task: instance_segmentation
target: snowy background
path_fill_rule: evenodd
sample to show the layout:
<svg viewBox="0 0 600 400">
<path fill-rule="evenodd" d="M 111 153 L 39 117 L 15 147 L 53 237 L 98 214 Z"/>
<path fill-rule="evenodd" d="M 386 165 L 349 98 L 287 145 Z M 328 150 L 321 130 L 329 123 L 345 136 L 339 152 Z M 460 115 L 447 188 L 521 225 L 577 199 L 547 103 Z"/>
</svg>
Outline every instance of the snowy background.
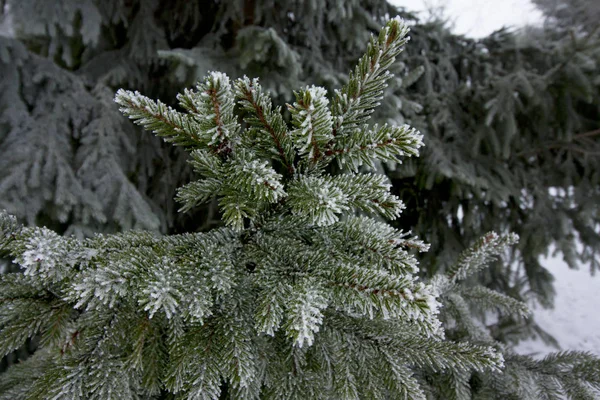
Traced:
<svg viewBox="0 0 600 400">
<path fill-rule="evenodd" d="M 543 263 L 555 277 L 555 287 L 557 294 L 555 298 L 555 307 L 551 311 L 539 308 L 534 309 L 535 318 L 538 324 L 558 341 L 562 350 L 577 350 L 590 351 L 600 356 L 600 276 L 590 276 L 589 269 L 583 266 L 578 270 L 572 270 L 559 258 L 549 258 Z M 556 350 L 539 341 L 529 340 L 519 344 L 516 349 L 519 353 L 544 355 Z"/>
<path fill-rule="evenodd" d="M 554 275 L 556 293 L 554 310 L 546 310 L 538 307 L 533 310 L 538 324 L 558 341 L 562 350 L 577 350 L 590 351 L 600 356 L 600 276 L 591 277 L 587 266 L 581 266 L 579 270 L 570 270 L 559 255 L 542 260 L 542 264 Z M 391 0 L 391 3 L 405 7 L 409 10 L 420 11 L 420 17 L 427 19 L 430 10 L 438 15 L 442 14 L 455 32 L 471 37 L 483 37 L 504 26 L 519 27 L 528 24 L 541 24 L 542 15 L 529 0 Z M 557 350 L 538 340 L 529 340 L 519 344 L 516 349 L 520 354 L 535 354 L 541 356 Z"/>
<path fill-rule="evenodd" d="M 454 32 L 472 37 L 483 37 L 504 26 L 522 26 L 528 24 L 539 24 L 542 19 L 542 15 L 529 0 L 506 0 L 502 1 L 494 0 L 388 0 L 393 4 L 405 7 L 410 11 L 419 11 L 421 17 L 425 19 L 430 15 L 430 11 L 437 15 L 443 15 L 444 19 L 447 19 Z"/>
</svg>

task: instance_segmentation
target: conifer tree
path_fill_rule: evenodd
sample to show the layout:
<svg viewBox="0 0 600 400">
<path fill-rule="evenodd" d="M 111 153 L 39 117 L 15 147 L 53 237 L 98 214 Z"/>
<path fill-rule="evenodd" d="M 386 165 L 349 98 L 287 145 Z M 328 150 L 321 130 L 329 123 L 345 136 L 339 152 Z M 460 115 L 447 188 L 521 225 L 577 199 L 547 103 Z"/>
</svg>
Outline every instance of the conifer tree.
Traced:
<svg viewBox="0 0 600 400">
<path fill-rule="evenodd" d="M 257 79 L 240 78 L 232 82 L 225 73 L 212 72 L 194 88 L 177 95 L 181 111 L 137 93 L 120 89 L 115 97 L 123 112 L 141 126 L 191 153 L 190 163 L 201 177 L 182 187 L 176 196 L 185 210 L 215 198 L 225 225 L 205 232 L 162 236 L 142 231 L 99 235 L 86 239 L 62 236 L 46 228 L 20 226 L 14 217 L 0 213 L 0 246 L 22 270 L 2 275 L 0 282 L 0 350 L 5 355 L 32 337 L 40 341 L 38 351 L 0 376 L 0 399 L 153 399 L 174 397 L 184 399 L 313 399 L 471 398 L 471 393 L 482 398 L 531 398 L 548 397 L 591 398 L 600 391 L 600 360 L 586 353 L 560 353 L 541 361 L 509 354 L 507 370 L 520 374 L 499 375 L 505 364 L 501 345 L 474 324 L 466 302 L 501 308 L 521 316 L 528 314 L 526 307 L 514 299 L 485 288 L 460 284 L 517 239 L 514 235 L 487 234 L 451 268 L 431 281 L 420 280 L 414 250 L 427 251 L 427 245 L 382 221 L 398 217 L 404 206 L 383 175 L 363 171 L 363 167 L 374 168 L 374 160 L 385 161 L 417 155 L 423 137 L 409 126 L 366 125 L 391 75 L 388 70 L 408 39 L 406 25 L 398 18 L 390 20 L 371 42 L 344 87 L 329 98 L 325 89 L 311 85 L 295 92 L 296 101 L 287 107 L 292 117 L 289 125 Z M 442 323 L 450 327 L 447 338 Z"/>
<path fill-rule="evenodd" d="M 491 231 L 478 240 L 461 254 L 445 274 L 438 273 L 432 280 L 442 304 L 440 316 L 447 338 L 459 341 L 467 341 L 481 345 L 491 345 L 501 348 L 504 358 L 504 369 L 502 373 L 488 370 L 475 372 L 446 370 L 439 372 L 426 371 L 424 376 L 428 386 L 428 398 L 435 399 L 583 399 L 597 399 L 600 393 L 599 381 L 600 361 L 597 356 L 586 352 L 568 351 L 553 353 L 539 359 L 514 353 L 510 348 L 495 339 L 495 325 L 482 323 L 487 319 L 496 318 L 505 323 L 507 318 L 521 319 L 530 317 L 530 312 L 525 304 L 511 297 L 489 289 L 472 279 L 495 259 L 503 259 L 507 249 L 519 240 L 516 234 L 500 236 Z M 483 320 L 474 316 L 482 312 L 487 316 Z"/>
<path fill-rule="evenodd" d="M 260 77 L 262 86 L 273 95 L 273 108 L 294 102 L 293 89 L 314 84 L 332 90 L 347 83 L 347 72 L 362 52 L 371 32 L 377 31 L 386 15 L 396 15 L 396 9 L 384 0 L 303 2 L 248 0 L 237 2 L 170 0 L 119 1 L 109 0 L 6 0 L 0 3 L 12 22 L 13 37 L 0 37 L 0 142 L 0 209 L 6 209 L 30 226 L 46 226 L 62 234 L 75 234 L 81 239 L 97 232 L 112 232 L 134 228 L 171 233 L 205 231 L 221 225 L 218 200 L 186 205 L 187 213 L 177 213 L 178 205 L 172 195 L 176 188 L 200 176 L 186 163 L 187 153 L 153 139 L 119 117 L 110 99 L 118 87 L 135 88 L 174 107 L 176 93 L 214 69 L 236 78 L 246 75 Z M 431 277 L 448 269 L 467 246 L 489 230 L 516 231 L 522 239 L 513 249 L 514 263 L 497 263 L 477 276 L 487 286 L 524 299 L 533 297 L 549 306 L 552 292 L 551 275 L 537 260 L 554 244 L 571 266 L 587 261 L 597 270 L 600 239 L 598 232 L 599 177 L 597 173 L 600 90 L 597 75 L 600 41 L 593 29 L 582 29 L 574 36 L 565 31 L 576 21 L 570 16 L 555 30 L 526 35 L 502 30 L 480 41 L 453 35 L 440 23 L 421 24 L 411 13 L 401 12 L 411 22 L 413 43 L 392 68 L 385 99 L 372 116 L 379 125 L 409 123 L 425 134 L 422 157 L 405 159 L 399 168 L 395 160 L 373 161 L 377 171 L 390 177 L 391 191 L 408 205 L 397 228 L 409 229 L 432 245 L 429 252 L 421 254 L 422 275 Z M 517 263 L 526 276 L 525 284 L 510 281 L 507 266 Z M 502 332 L 500 323 L 492 334 L 499 340 L 517 339 Z M 292 110 L 283 109 L 282 121 L 294 124 Z M 363 155 L 346 160 L 351 164 L 369 160 Z M 297 151 L 311 157 L 307 141 Z"/>
<path fill-rule="evenodd" d="M 599 28 L 597 22 L 600 17 L 600 6 L 597 2 L 581 0 L 532 0 L 550 19 L 546 23 L 559 28 L 565 31 L 571 31 L 580 34 L 585 32 L 590 33 Z"/>
<path fill-rule="evenodd" d="M 414 46 L 403 59 L 413 68 L 424 67 L 423 77 L 407 89 L 405 95 L 420 107 L 404 107 L 403 112 L 420 131 L 425 132 L 426 150 L 418 162 L 409 159 L 397 172 L 387 169 L 395 190 L 417 213 L 406 212 L 407 221 L 420 236 L 433 243 L 440 241 L 444 243 L 428 255 L 429 274 L 448 268 L 464 246 L 485 232 L 502 226 L 519 234 L 521 240 L 514 252 L 514 261 L 528 279 L 524 288 L 507 279 L 508 270 L 498 264 L 482 277 L 489 285 L 505 293 L 528 293 L 544 304 L 550 304 L 552 297 L 552 276 L 538 261 L 553 244 L 573 269 L 582 263 L 589 264 L 593 273 L 598 267 L 598 222 L 599 186 L 597 168 L 600 151 L 599 115 L 600 87 L 596 75 L 600 52 L 600 37 L 596 31 L 573 36 L 550 25 L 547 30 L 530 30 L 520 33 L 500 31 L 480 41 L 453 36 L 435 25 L 414 26 Z"/>
<path fill-rule="evenodd" d="M 0 159 L 4 173 L 0 179 L 0 206 L 28 222 L 83 236 L 97 232 L 136 228 L 175 232 L 186 232 L 200 220 L 205 228 L 219 225 L 214 202 L 180 215 L 169 193 L 192 177 L 183 152 L 169 149 L 116 118 L 108 100 L 118 87 L 138 88 L 173 105 L 175 92 L 202 77 L 209 69 L 225 71 L 231 76 L 259 76 L 263 85 L 273 94 L 277 106 L 293 101 L 291 90 L 312 83 L 331 90 L 344 84 L 347 70 L 364 49 L 364 43 L 386 15 L 396 15 L 396 9 L 385 1 L 347 2 L 332 0 L 319 3 L 244 1 L 239 3 L 172 1 L 74 1 L 6 0 L 4 9 L 11 20 L 15 39 L 0 37 L 0 72 L 3 77 L 0 101 Z M 522 239 L 515 255 L 528 276 L 529 290 L 546 304 L 552 297 L 551 275 L 536 261 L 554 243 L 570 265 L 589 261 L 596 270 L 599 236 L 597 231 L 598 177 L 594 172 L 597 163 L 599 91 L 595 73 L 598 62 L 599 35 L 588 28 L 589 38 L 572 38 L 567 32 L 524 36 L 502 31 L 480 41 L 453 35 L 439 23 L 422 24 L 408 12 L 401 13 L 412 22 L 415 45 L 404 54 L 402 62 L 392 67 L 395 75 L 389 82 L 386 99 L 373 117 L 380 123 L 409 123 L 426 133 L 423 156 L 397 170 L 392 162 L 383 166 L 396 191 L 409 205 L 404 222 L 433 245 L 427 259 L 428 274 L 447 268 L 468 244 L 486 232 L 501 226 L 519 233 Z M 493 268 L 488 283 L 505 292 L 515 292 L 501 268 Z M 553 17 L 560 2 L 540 1 Z M 560 25 L 571 26 L 578 17 L 571 12 Z M 577 238 L 583 241 L 583 250 L 576 249 Z M 593 1 L 585 15 L 594 15 Z"/>
</svg>

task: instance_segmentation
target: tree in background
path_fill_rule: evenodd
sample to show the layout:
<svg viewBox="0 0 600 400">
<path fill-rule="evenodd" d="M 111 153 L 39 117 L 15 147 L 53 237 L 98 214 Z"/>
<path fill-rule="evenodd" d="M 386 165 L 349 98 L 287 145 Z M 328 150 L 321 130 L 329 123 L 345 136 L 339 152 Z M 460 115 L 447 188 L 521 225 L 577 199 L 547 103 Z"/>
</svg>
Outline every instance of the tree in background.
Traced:
<svg viewBox="0 0 600 400">
<path fill-rule="evenodd" d="M 536 298 L 546 304 L 551 300 L 551 275 L 539 263 L 539 258 L 553 243 L 572 268 L 583 262 L 590 263 L 592 272 L 598 268 L 598 198 L 600 185 L 597 169 L 599 154 L 599 83 L 596 72 L 600 53 L 597 32 L 574 37 L 555 31 L 531 30 L 522 33 L 498 32 L 479 42 L 451 35 L 435 24 L 414 27 L 414 39 L 420 51 L 409 50 L 404 60 L 413 68 L 424 65 L 425 73 L 402 95 L 419 105 L 416 110 L 404 106 L 403 112 L 412 123 L 424 132 L 428 150 L 419 162 L 410 161 L 396 172 L 388 172 L 401 198 L 420 209 L 411 224 L 421 236 L 432 242 L 444 243 L 433 254 L 439 257 L 426 264 L 435 270 L 446 267 L 465 244 L 464 240 L 474 240 L 479 232 L 498 226 L 519 233 L 521 241 L 514 255 L 527 287 Z M 520 286 L 506 269 L 492 268 L 485 281 L 504 292 L 512 292 Z M 425 226 L 432 221 L 437 225 L 433 230 Z M 584 247 L 576 248 L 580 240 Z"/>
<path fill-rule="evenodd" d="M 35 353 L 0 376 L 0 399 L 262 399 L 383 399 L 560 398 L 592 398 L 600 392 L 600 359 L 585 353 L 556 353 L 541 361 L 512 355 L 472 318 L 468 304 L 507 311 L 521 317 L 529 313 L 525 305 L 503 294 L 464 282 L 516 241 L 518 236 L 488 233 L 462 255 L 452 267 L 428 281 L 419 280 L 415 250 L 427 251 L 425 243 L 384 223 L 383 219 L 396 219 L 406 206 L 391 191 L 385 175 L 363 171 L 374 168 L 374 160 L 387 161 L 418 155 L 423 135 L 408 126 L 368 124 L 371 115 L 382 99 L 391 66 L 407 40 L 408 27 L 398 18 L 390 20 L 370 43 L 343 88 L 329 98 L 324 88 L 310 85 L 295 92 L 296 101 L 286 107 L 292 116 L 289 125 L 257 80 L 244 77 L 232 82 L 226 74 L 212 71 L 196 88 L 177 95 L 180 111 L 135 92 L 119 90 L 115 98 L 124 114 L 164 139 L 190 151 L 190 163 L 200 176 L 177 191 L 184 210 L 216 199 L 224 225 L 206 232 L 161 236 L 142 231 L 100 235 L 84 240 L 61 236 L 46 228 L 19 226 L 14 217 L 0 213 L 0 252 L 7 252 L 23 270 L 0 276 L 0 354 L 8 354 L 30 338 L 39 337 L 40 345 Z"/>
<path fill-rule="evenodd" d="M 143 134 L 120 117 L 110 99 L 117 87 L 135 88 L 174 105 L 176 91 L 192 84 L 210 69 L 226 71 L 231 77 L 257 76 L 279 105 L 292 101 L 291 91 L 306 84 L 317 84 L 331 91 L 346 83 L 347 73 L 364 48 L 370 34 L 377 31 L 385 18 L 398 12 L 384 1 L 271 2 L 267 1 L 211 2 L 165 1 L 6 1 L 16 38 L 0 38 L 0 85 L 0 206 L 32 225 L 45 225 L 57 231 L 82 237 L 101 232 L 140 228 L 173 233 L 214 228 L 221 224 L 217 201 L 178 215 L 172 193 L 193 176 L 183 151 L 174 150 Z M 451 34 L 439 23 L 420 25 L 413 15 L 402 12 L 412 25 L 412 44 L 393 68 L 385 100 L 373 117 L 378 122 L 410 123 L 424 133 L 426 147 L 418 161 L 376 163 L 376 167 L 390 176 L 394 192 L 409 206 L 397 227 L 412 230 L 433 245 L 421 262 L 423 276 L 448 270 L 465 247 L 489 230 L 514 231 L 522 237 L 513 254 L 520 270 L 514 272 L 498 262 L 478 278 L 489 286 L 523 299 L 532 296 L 548 304 L 551 297 L 551 276 L 537 261 L 554 243 L 571 265 L 587 260 L 597 267 L 598 233 L 598 108 L 598 35 L 592 32 L 582 36 L 556 32 L 525 36 L 501 30 L 480 42 Z M 494 326 L 494 337 L 507 339 L 506 321 L 501 318 Z M 577 239 L 583 243 L 583 249 L 576 249 Z"/>
<path fill-rule="evenodd" d="M 589 33 L 598 29 L 598 21 L 600 18 L 600 6 L 597 2 L 582 0 L 533 0 L 533 3 L 537 5 L 549 18 L 548 23 L 565 31 L 572 31 L 576 33 Z"/>
<path fill-rule="evenodd" d="M 85 234 L 101 230 L 140 228 L 181 231 L 189 219 L 196 228 L 197 218 L 218 221 L 210 206 L 185 220 L 175 221 L 176 209 L 170 194 L 189 174 L 182 153 L 162 148 L 160 142 L 131 132 L 132 128 L 114 115 L 116 110 L 108 100 L 117 87 L 132 87 L 172 101 L 178 88 L 198 79 L 209 69 L 223 70 L 236 77 L 244 73 L 261 77 L 267 90 L 285 94 L 277 102 L 290 101 L 289 93 L 310 76 L 312 83 L 340 86 L 351 64 L 361 53 L 370 33 L 377 30 L 384 16 L 394 10 L 384 2 L 331 2 L 322 5 L 245 2 L 136 1 L 132 2 L 57 2 L 7 2 L 17 40 L 2 37 L 2 57 L 3 95 L 1 106 L 3 113 L 2 152 L 16 157 L 2 157 L 5 173 L 1 183 L 1 206 L 32 223 L 51 225 L 61 231 Z M 173 70 L 166 59 L 174 57 L 196 65 L 197 76 L 181 67 Z M 23 144 L 33 146 L 16 159 Z M 41 137 L 51 137 L 59 143 L 43 141 Z M 43 180 L 37 178 L 41 169 L 46 174 Z M 67 93 L 71 98 L 63 100 L 60 96 Z"/>
</svg>

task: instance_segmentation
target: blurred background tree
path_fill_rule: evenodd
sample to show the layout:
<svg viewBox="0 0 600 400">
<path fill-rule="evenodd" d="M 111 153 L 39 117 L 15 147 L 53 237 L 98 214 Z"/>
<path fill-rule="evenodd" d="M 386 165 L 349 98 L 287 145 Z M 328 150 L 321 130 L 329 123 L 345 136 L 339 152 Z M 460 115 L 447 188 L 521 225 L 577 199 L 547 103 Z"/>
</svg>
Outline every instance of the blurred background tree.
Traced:
<svg viewBox="0 0 600 400">
<path fill-rule="evenodd" d="M 597 270 L 600 245 L 600 137 L 600 38 L 591 18 L 598 8 L 586 0 L 540 0 L 536 2 L 549 18 L 544 27 L 518 31 L 504 29 L 478 41 L 451 33 L 442 21 L 420 22 L 416 15 L 379 0 L 293 2 L 249 0 L 238 1 L 136 0 L 4 0 L 1 4 L 12 31 L 0 40 L 0 207 L 32 225 L 44 225 L 65 234 L 87 236 L 93 233 L 143 228 L 166 233 L 207 230 L 219 223 L 215 204 L 181 215 L 171 194 L 193 174 L 185 163 L 185 154 L 142 132 L 120 116 L 112 99 L 117 87 L 136 89 L 151 97 L 175 100 L 173 95 L 213 69 L 227 72 L 231 76 L 258 76 L 281 105 L 293 101 L 292 89 L 308 83 L 338 89 L 367 42 L 388 17 L 398 14 L 410 21 L 412 42 L 402 56 L 375 121 L 409 123 L 424 133 L 426 146 L 420 159 L 406 163 L 378 165 L 393 181 L 394 190 L 409 206 L 397 226 L 412 231 L 433 246 L 420 263 L 426 276 L 446 269 L 469 244 L 489 230 L 517 232 L 522 238 L 509 263 L 498 262 L 478 278 L 482 283 L 519 298 L 536 300 L 550 306 L 552 297 L 552 276 L 538 261 L 554 245 L 572 267 L 583 260 Z M 502 318 L 494 324 L 497 339 L 516 340 L 515 321 Z M 536 328 L 532 323 L 521 334 Z"/>
<path fill-rule="evenodd" d="M 538 6 L 548 18 L 546 23 L 565 31 L 585 32 L 589 33 L 598 29 L 600 17 L 600 5 L 598 2 L 586 0 L 532 0 Z"/>
</svg>

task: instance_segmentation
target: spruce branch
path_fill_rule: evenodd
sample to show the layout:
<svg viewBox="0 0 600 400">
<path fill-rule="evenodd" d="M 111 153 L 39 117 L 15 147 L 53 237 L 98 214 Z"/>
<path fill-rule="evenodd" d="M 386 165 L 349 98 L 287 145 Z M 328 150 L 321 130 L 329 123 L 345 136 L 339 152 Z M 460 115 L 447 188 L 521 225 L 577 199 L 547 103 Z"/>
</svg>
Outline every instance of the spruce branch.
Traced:
<svg viewBox="0 0 600 400">
<path fill-rule="evenodd" d="M 259 210 L 269 203 L 276 203 L 285 197 L 286 193 L 283 188 L 282 176 L 276 172 L 266 160 L 260 160 L 251 152 L 244 149 L 239 149 L 225 162 L 207 152 L 198 150 L 193 153 L 191 163 L 194 169 L 207 177 L 184 186 L 178 190 L 177 200 L 184 204 L 180 211 L 186 211 L 197 205 L 205 202 L 216 196 L 219 198 L 219 205 L 224 214 L 224 222 L 242 230 L 244 218 L 254 218 Z M 223 179 L 224 175 L 228 179 Z"/>
<path fill-rule="evenodd" d="M 56 317 L 52 314 L 57 313 L 52 306 L 46 301 L 34 299 L 12 299 L 8 301 L 4 299 L 0 304 L 0 337 L 0 354 L 2 357 L 17 349 L 24 344 L 27 339 L 31 338 L 39 332 L 48 330 L 47 325 Z"/>
<path fill-rule="evenodd" d="M 521 317 L 531 317 L 531 311 L 526 304 L 513 298 L 493 290 L 480 286 L 476 286 L 469 288 L 462 288 L 460 292 L 462 296 L 473 304 L 483 309 L 499 309 L 507 313 Z"/>
<path fill-rule="evenodd" d="M 321 285 L 315 279 L 306 279 L 292 287 L 287 301 L 289 305 L 286 317 L 285 329 L 288 336 L 292 339 L 295 346 L 302 348 L 305 342 L 307 346 L 312 346 L 314 339 L 314 334 L 318 332 L 323 320 L 322 310 L 328 306 L 327 293 Z"/>
<path fill-rule="evenodd" d="M 41 278 L 53 283 L 58 282 L 67 278 L 73 273 L 73 261 L 69 262 L 67 255 L 80 252 L 81 244 L 78 240 L 70 238 L 65 238 L 46 228 L 23 228 L 15 239 L 11 244 L 11 252 L 17 255 L 13 262 L 18 263 L 26 276 L 36 276 L 38 280 Z"/>
<path fill-rule="evenodd" d="M 33 277 L 18 273 L 7 273 L 3 274 L 0 274 L 0 304 L 4 302 L 19 299 L 45 300 L 50 301 L 56 298 L 55 296 L 38 285 L 37 284 Z"/>
<path fill-rule="evenodd" d="M 199 135 L 200 128 L 197 122 L 188 115 L 178 112 L 161 102 L 152 100 L 142 95 L 138 91 L 133 92 L 121 89 L 116 92 L 115 102 L 121 106 L 120 110 L 137 124 L 161 137 L 166 141 L 180 146 L 191 147 L 202 147 L 207 144 L 206 140 Z"/>
<path fill-rule="evenodd" d="M 209 72 L 204 83 L 197 84 L 197 91 L 185 89 L 183 93 L 178 95 L 179 104 L 193 116 L 206 140 L 210 138 L 206 144 L 216 153 L 227 155 L 231 150 L 231 141 L 236 142 L 240 126 L 234 113 L 234 105 L 233 92 L 228 75 L 219 72 Z"/>
<path fill-rule="evenodd" d="M 416 283 L 410 278 L 393 274 L 388 271 L 349 265 L 341 265 L 334 268 L 325 276 L 330 286 L 334 288 L 335 298 L 336 303 L 356 310 L 373 318 L 377 316 L 384 319 L 398 319 L 422 322 L 428 334 L 435 335 L 439 334 L 441 330 L 435 316 L 438 312 L 439 304 L 431 288 L 420 283 Z"/>
<path fill-rule="evenodd" d="M 51 353 L 45 349 L 36 352 L 27 358 L 13 365 L 7 370 L 0 375 L 0 400 L 10 400 L 21 399 L 28 395 L 29 390 L 36 380 L 43 376 L 44 370 L 51 362 Z"/>
<path fill-rule="evenodd" d="M 586 352 L 574 351 L 568 351 L 549 354 L 541 360 L 537 360 L 530 356 L 520 355 L 507 351 L 506 358 L 507 368 L 514 369 L 516 373 L 511 374 L 513 387 L 526 388 L 533 382 L 536 396 L 543 396 L 548 398 L 591 399 L 596 398 L 600 393 L 600 360 L 596 356 Z"/>
<path fill-rule="evenodd" d="M 446 334 L 473 342 L 498 347 L 489 329 L 473 315 L 472 308 L 477 307 L 484 310 L 496 309 L 503 315 L 513 315 L 519 319 L 530 316 L 530 312 L 527 305 L 515 299 L 481 286 L 470 286 L 463 278 L 480 270 L 484 264 L 503 252 L 508 243 L 514 243 L 518 238 L 511 234 L 501 237 L 490 232 L 459 257 L 459 261 L 447 275 L 437 275 L 432 283 L 436 291 L 440 292 L 443 306 L 441 318 L 451 323 L 447 325 Z M 594 355 L 576 352 L 554 353 L 539 361 L 529 356 L 517 355 L 504 348 L 504 372 L 500 374 L 484 371 L 475 375 L 481 387 L 478 393 L 502 393 L 505 397 L 526 398 L 595 398 L 600 391 L 600 361 Z M 449 385 L 440 380 L 436 385 L 443 394 L 448 390 Z M 454 370 L 443 373 L 442 377 L 448 378 L 448 374 L 454 374 Z M 466 393 L 471 395 L 475 388 L 471 387 Z"/>
<path fill-rule="evenodd" d="M 427 340 L 412 338 L 404 341 L 390 342 L 390 352 L 402 352 L 402 356 L 410 363 L 440 371 L 451 368 L 455 370 L 463 371 L 474 370 L 482 372 L 491 370 L 497 373 L 501 372 L 504 365 L 504 356 L 492 347 L 478 346 L 463 342 L 438 341 L 432 343 Z M 403 348 L 408 348 L 407 352 L 402 351 Z"/>
<path fill-rule="evenodd" d="M 177 193 L 176 200 L 183 205 L 179 210 L 181 212 L 186 212 L 195 207 L 208 201 L 214 197 L 218 193 L 222 191 L 223 183 L 221 180 L 213 178 L 208 178 L 189 183 L 177 189 Z"/>
<path fill-rule="evenodd" d="M 405 125 L 400 127 L 385 125 L 380 126 L 376 125 L 370 130 L 365 127 L 356 129 L 345 136 L 336 139 L 334 146 L 325 151 L 324 155 L 329 159 L 336 159 L 340 166 L 349 166 L 353 171 L 357 171 L 359 166 L 366 165 L 374 169 L 374 160 L 400 162 L 400 157 L 409 156 L 418 156 L 418 149 L 423 146 L 422 135 L 416 130 Z"/>
<path fill-rule="evenodd" d="M 397 230 L 385 223 L 366 217 L 350 217 L 333 225 L 327 237 L 334 243 L 334 252 L 344 260 L 349 263 L 358 261 L 378 266 L 398 275 L 413 274 L 418 272 L 417 260 L 414 256 L 409 254 L 402 248 L 407 234 Z"/>
<path fill-rule="evenodd" d="M 313 86 L 294 93 L 296 97 L 296 102 L 292 105 L 286 105 L 292 115 L 292 121 L 297 130 L 291 132 L 296 138 L 297 145 L 298 150 L 301 155 L 308 155 L 309 160 L 313 163 L 317 162 L 322 156 L 323 149 L 328 142 L 333 139 L 332 128 L 333 121 L 331 113 L 328 108 L 329 101 L 326 96 L 326 90 L 320 87 Z"/>
<path fill-rule="evenodd" d="M 493 344 L 494 341 L 490 333 L 482 323 L 473 317 L 472 303 L 469 303 L 467 299 L 459 292 L 453 291 L 442 296 L 445 314 L 447 318 L 450 317 L 456 324 L 455 330 L 460 332 L 470 340 L 476 343 L 484 343 Z"/>
<path fill-rule="evenodd" d="M 236 98 L 242 110 L 247 112 L 244 119 L 249 125 L 258 131 L 255 138 L 260 149 L 265 155 L 270 156 L 274 154 L 278 155 L 280 161 L 291 175 L 295 170 L 293 162 L 295 154 L 292 140 L 290 136 L 286 125 L 281 115 L 281 109 L 278 107 L 272 110 L 272 102 L 270 98 L 267 94 L 263 93 L 263 89 L 256 78 L 251 80 L 246 77 L 236 80 L 234 85 Z"/>
<path fill-rule="evenodd" d="M 221 179 L 224 173 L 223 169 L 224 163 L 220 157 L 205 149 L 196 149 L 191 152 L 189 162 L 192 166 L 194 170 L 203 176 L 214 179 Z"/>
<path fill-rule="evenodd" d="M 388 387 L 392 393 L 396 393 L 403 398 L 414 400 L 426 400 L 427 396 L 412 372 L 408 367 L 398 362 L 395 358 L 384 352 L 383 355 L 388 365 L 390 373 L 390 377 L 387 379 Z"/>
<path fill-rule="evenodd" d="M 318 226 L 325 226 L 333 224 L 340 219 L 338 215 L 350 209 L 348 196 L 338 187 L 331 182 L 331 178 L 323 178 L 311 176 L 302 176 L 296 180 L 291 182 L 288 189 L 288 196 L 287 201 L 293 213 L 297 215 L 308 217 L 312 223 Z"/>
<path fill-rule="evenodd" d="M 236 157 L 226 164 L 225 176 L 228 176 L 230 180 L 227 185 L 236 191 L 245 193 L 251 201 L 275 203 L 286 196 L 282 182 L 282 176 L 275 171 L 268 162 L 257 159 L 249 152 L 240 151 L 236 155 Z"/>
<path fill-rule="evenodd" d="M 240 150 L 224 166 L 224 174 L 228 178 L 223 184 L 219 193 L 219 206 L 223 212 L 223 218 L 226 223 L 238 230 L 242 230 L 245 218 L 253 219 L 269 204 L 276 203 L 287 196 L 282 183 L 282 175 L 278 174 L 267 161 L 257 159 L 251 151 Z"/>
<path fill-rule="evenodd" d="M 404 207 L 403 203 L 395 196 L 389 193 L 390 186 L 384 175 L 366 174 L 351 175 L 347 174 L 342 175 L 317 177 L 313 176 L 303 176 L 289 184 L 287 204 L 295 215 L 303 215 L 310 218 L 312 222 L 318 226 L 326 226 L 337 222 L 341 213 L 351 209 L 356 209 L 375 214 L 379 214 L 390 219 L 398 217 Z"/>
<path fill-rule="evenodd" d="M 183 204 L 179 211 L 185 212 L 198 205 L 206 202 L 221 192 L 223 185 L 222 177 L 224 172 L 223 168 L 224 166 L 223 160 L 215 153 L 204 149 L 196 149 L 191 152 L 189 162 L 195 171 L 206 178 L 185 185 L 177 190 L 177 201 Z"/>
<path fill-rule="evenodd" d="M 20 229 L 16 218 L 8 213 L 4 210 L 0 210 L 0 252 L 7 250 L 9 243 L 13 240 L 15 236 L 14 232 L 16 232 Z"/>
<path fill-rule="evenodd" d="M 448 269 L 447 274 L 451 282 L 455 283 L 481 270 L 485 265 L 498 256 L 509 246 L 518 241 L 518 235 L 511 233 L 505 236 L 500 236 L 494 232 L 489 232 L 468 249 L 462 252 L 457 263 Z"/>
<path fill-rule="evenodd" d="M 371 37 L 366 53 L 359 61 L 354 71 L 350 73 L 348 84 L 340 90 L 336 90 L 331 108 L 333 119 L 333 129 L 332 133 L 333 137 L 345 136 L 366 122 L 383 97 L 383 90 L 387 86 L 386 82 L 392 76 L 388 70 L 408 40 L 407 34 L 409 29 L 400 18 L 390 20 L 380 32 L 377 38 Z"/>
<path fill-rule="evenodd" d="M 278 330 L 283 320 L 284 314 L 284 305 L 287 300 L 292 289 L 292 286 L 287 283 L 279 282 L 273 286 L 275 287 L 268 287 L 259 294 L 260 301 L 257 307 L 255 316 L 256 320 L 256 328 L 258 332 L 266 334 L 270 336 L 274 336 L 276 331 Z"/>
<path fill-rule="evenodd" d="M 350 206 L 368 213 L 375 214 L 379 214 L 388 219 L 392 220 L 397 218 L 405 207 L 402 201 L 397 196 L 390 194 L 391 185 L 386 176 L 378 174 L 359 174 L 355 175 L 345 174 L 334 176 L 331 180 L 332 184 L 348 195 L 348 203 Z"/>
</svg>

